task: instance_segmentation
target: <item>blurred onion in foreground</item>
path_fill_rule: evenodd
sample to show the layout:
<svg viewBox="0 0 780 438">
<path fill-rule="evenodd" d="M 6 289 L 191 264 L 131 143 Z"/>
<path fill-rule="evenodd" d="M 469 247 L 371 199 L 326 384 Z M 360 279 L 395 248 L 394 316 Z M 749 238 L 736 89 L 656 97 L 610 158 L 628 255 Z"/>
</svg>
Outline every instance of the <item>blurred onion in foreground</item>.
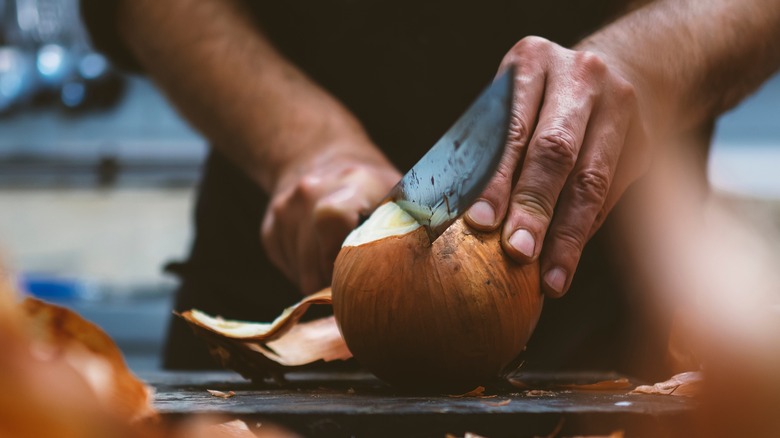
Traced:
<svg viewBox="0 0 780 438">
<path fill-rule="evenodd" d="M 630 214 L 632 259 L 639 261 L 637 271 L 633 273 L 642 292 L 653 299 L 662 315 L 676 315 L 669 352 L 679 371 L 699 367 L 705 377 L 700 395 L 702 403 L 698 424 L 700 436 L 780 436 L 780 317 L 780 237 L 768 221 L 757 220 L 755 212 L 746 212 L 703 190 L 695 178 L 693 160 L 677 155 L 660 158 L 642 189 L 641 201 L 635 204 Z"/>
<path fill-rule="evenodd" d="M 297 436 L 271 425 L 254 431 L 238 420 L 226 422 L 222 419 L 213 417 L 197 417 L 172 425 L 161 422 L 152 404 L 152 390 L 130 372 L 118 348 L 102 330 L 69 310 L 33 299 L 21 300 L 0 266 L 0 345 L 4 346 L 0 359 L 0 436 L 11 438 L 79 438 L 92 437 L 143 438 L 182 437 L 251 438 L 260 436 L 287 437 Z"/>
</svg>

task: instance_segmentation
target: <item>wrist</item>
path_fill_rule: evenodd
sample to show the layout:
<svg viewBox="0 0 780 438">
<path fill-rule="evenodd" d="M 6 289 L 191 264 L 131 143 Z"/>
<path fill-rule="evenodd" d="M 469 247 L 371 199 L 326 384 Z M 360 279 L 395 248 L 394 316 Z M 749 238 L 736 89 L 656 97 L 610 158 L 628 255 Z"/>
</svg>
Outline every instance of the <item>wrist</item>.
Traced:
<svg viewBox="0 0 780 438">
<path fill-rule="evenodd" d="M 351 166 L 369 166 L 375 168 L 379 172 L 385 172 L 397 173 L 394 167 L 378 148 L 376 148 L 366 135 L 359 135 L 353 131 L 342 135 L 327 138 L 319 137 L 317 141 L 295 155 L 290 157 L 271 174 L 272 180 L 267 188 L 268 192 L 272 194 L 281 192 L 294 185 L 303 178 L 307 176 L 320 176 L 332 173 L 336 173 Z"/>
<path fill-rule="evenodd" d="M 382 153 L 375 147 L 360 124 L 350 112 L 324 91 L 302 83 L 299 88 L 290 90 L 286 99 L 277 101 L 274 105 L 264 105 L 257 108 L 252 118 L 261 122 L 251 125 L 254 132 L 246 136 L 254 150 L 250 173 L 266 192 L 273 194 L 284 181 L 297 179 L 306 174 L 312 169 L 327 165 L 331 161 L 351 157 L 356 160 L 373 161 L 385 160 Z"/>
</svg>

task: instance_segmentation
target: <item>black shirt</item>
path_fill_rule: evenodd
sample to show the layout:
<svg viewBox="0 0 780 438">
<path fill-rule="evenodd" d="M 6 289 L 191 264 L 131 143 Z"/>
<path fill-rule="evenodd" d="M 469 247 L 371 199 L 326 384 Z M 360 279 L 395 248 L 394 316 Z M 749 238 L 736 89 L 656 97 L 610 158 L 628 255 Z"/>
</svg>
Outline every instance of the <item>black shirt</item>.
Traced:
<svg viewBox="0 0 780 438">
<path fill-rule="evenodd" d="M 410 0 L 286 0 L 282 1 L 245 1 L 249 13 L 253 14 L 258 24 L 283 54 L 353 111 L 375 141 L 402 171 L 407 170 L 446 130 L 493 77 L 504 54 L 518 41 L 528 35 L 542 36 L 565 46 L 570 46 L 606 22 L 626 5 L 627 0 L 563 0 L 533 1 L 492 0 L 472 1 L 435 0 L 420 1 Z M 94 43 L 121 66 L 138 67 L 116 34 L 116 0 L 82 0 L 83 16 L 92 33 Z"/>
</svg>

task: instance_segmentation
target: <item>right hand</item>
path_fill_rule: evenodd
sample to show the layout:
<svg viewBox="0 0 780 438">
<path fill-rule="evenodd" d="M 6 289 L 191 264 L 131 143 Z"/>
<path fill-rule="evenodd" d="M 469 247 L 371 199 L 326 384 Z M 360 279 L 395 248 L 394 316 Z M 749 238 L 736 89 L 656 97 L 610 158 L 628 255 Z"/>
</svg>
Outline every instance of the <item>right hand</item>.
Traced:
<svg viewBox="0 0 780 438">
<path fill-rule="evenodd" d="M 538 37 L 525 37 L 505 55 L 501 69 L 515 65 L 515 93 L 509 138 L 499 170 L 465 218 L 471 226 L 486 231 L 502 228 L 502 244 L 506 253 L 520 264 L 539 260 L 542 275 L 542 288 L 552 298 L 561 297 L 569 288 L 585 245 L 629 186 L 645 173 L 654 152 L 645 127 L 653 96 L 627 65 L 596 46 L 581 45 L 572 50 Z"/>
<path fill-rule="evenodd" d="M 401 177 L 400 173 L 381 156 L 368 158 L 346 153 L 326 152 L 312 160 L 297 166 L 291 175 L 282 176 L 271 197 L 271 202 L 263 220 L 261 231 L 262 242 L 271 261 L 292 281 L 297 285 L 303 294 L 310 294 L 330 284 L 335 259 L 347 234 L 357 226 L 360 214 L 370 213 Z"/>
</svg>

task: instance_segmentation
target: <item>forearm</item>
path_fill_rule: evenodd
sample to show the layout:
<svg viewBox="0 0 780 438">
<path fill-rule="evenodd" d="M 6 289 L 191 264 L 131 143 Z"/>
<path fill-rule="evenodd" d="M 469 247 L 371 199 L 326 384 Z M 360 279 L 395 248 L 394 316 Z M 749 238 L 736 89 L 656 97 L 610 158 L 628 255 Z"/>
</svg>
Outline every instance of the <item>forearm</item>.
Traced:
<svg viewBox="0 0 780 438">
<path fill-rule="evenodd" d="M 578 47 L 596 52 L 622 66 L 637 86 L 651 95 L 646 100 L 652 120 L 646 121 L 649 128 L 659 133 L 672 135 L 696 128 L 732 107 L 754 90 L 776 70 L 780 67 L 780 1 L 754 0 L 660 0 L 632 12 L 584 40 Z"/>
<path fill-rule="evenodd" d="M 226 0 L 124 0 L 120 7 L 120 33 L 143 66 L 185 116 L 266 191 L 272 191 L 283 174 L 292 172 L 302 157 L 328 156 L 328 150 L 337 149 L 341 152 L 356 155 L 365 160 L 383 160 L 382 155 L 372 147 L 359 124 L 344 107 L 280 55 L 264 37 L 238 3 Z"/>
</svg>

